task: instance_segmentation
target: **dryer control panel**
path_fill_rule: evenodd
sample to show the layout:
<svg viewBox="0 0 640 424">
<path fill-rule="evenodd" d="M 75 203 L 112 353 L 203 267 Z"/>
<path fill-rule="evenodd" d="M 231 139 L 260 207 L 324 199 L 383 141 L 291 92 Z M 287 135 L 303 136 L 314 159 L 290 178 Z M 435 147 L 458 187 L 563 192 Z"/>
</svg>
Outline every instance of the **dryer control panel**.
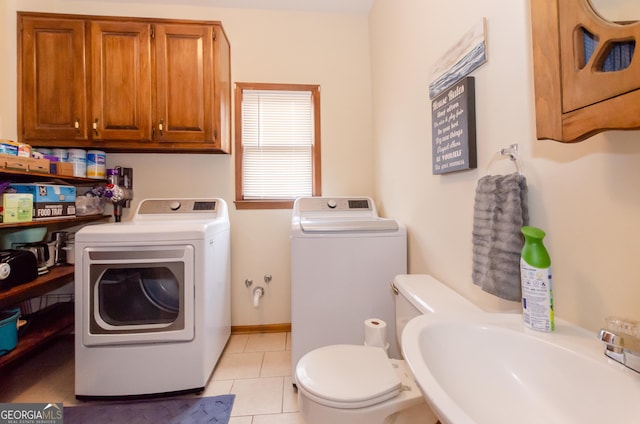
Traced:
<svg viewBox="0 0 640 424">
<path fill-rule="evenodd" d="M 225 215 L 226 213 L 224 206 L 220 200 L 215 198 L 204 198 L 200 199 L 188 198 L 183 199 L 146 199 L 142 201 L 138 207 L 135 215 L 132 221 L 167 219 L 214 219 Z"/>
</svg>

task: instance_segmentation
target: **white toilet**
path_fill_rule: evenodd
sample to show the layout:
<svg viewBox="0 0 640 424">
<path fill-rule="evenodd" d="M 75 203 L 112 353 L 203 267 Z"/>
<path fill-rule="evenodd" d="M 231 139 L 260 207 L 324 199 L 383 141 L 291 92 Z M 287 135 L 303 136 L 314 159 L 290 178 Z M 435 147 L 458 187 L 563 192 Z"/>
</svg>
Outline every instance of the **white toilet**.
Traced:
<svg viewBox="0 0 640 424">
<path fill-rule="evenodd" d="M 299 408 L 306 424 L 400 424 L 437 423 L 437 419 L 427 405 L 404 360 L 390 359 L 383 348 L 360 345 L 332 345 L 316 349 L 303 356 L 297 364 L 295 377 L 297 383 Z M 398 275 L 394 282 L 396 313 L 396 337 L 399 344 L 402 331 L 409 320 L 421 314 L 475 311 L 478 307 L 429 275 Z"/>
</svg>

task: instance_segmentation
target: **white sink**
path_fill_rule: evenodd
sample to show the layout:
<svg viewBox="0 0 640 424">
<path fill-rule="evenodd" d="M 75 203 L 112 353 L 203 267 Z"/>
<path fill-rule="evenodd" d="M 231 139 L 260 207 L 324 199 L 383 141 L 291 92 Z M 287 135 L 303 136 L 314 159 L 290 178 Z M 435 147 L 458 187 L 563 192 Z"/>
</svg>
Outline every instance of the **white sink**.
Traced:
<svg viewBox="0 0 640 424">
<path fill-rule="evenodd" d="M 443 424 L 539 424 L 640 423 L 640 375 L 608 358 L 603 353 L 604 347 L 595 334 L 556 319 L 556 332 L 543 333 L 523 328 L 521 314 L 477 313 L 461 316 L 434 314 L 421 316 L 410 321 L 402 334 L 402 345 L 404 356 L 427 401 Z"/>
</svg>

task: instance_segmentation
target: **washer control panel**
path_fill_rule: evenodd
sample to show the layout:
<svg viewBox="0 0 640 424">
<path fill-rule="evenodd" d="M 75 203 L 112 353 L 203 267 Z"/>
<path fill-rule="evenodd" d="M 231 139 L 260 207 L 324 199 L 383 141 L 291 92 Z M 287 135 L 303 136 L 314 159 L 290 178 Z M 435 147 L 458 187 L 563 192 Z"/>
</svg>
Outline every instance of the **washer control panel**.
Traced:
<svg viewBox="0 0 640 424">
<path fill-rule="evenodd" d="M 325 197 L 311 197 L 309 198 L 303 198 L 299 199 L 299 209 L 301 213 L 310 212 L 333 211 L 366 212 L 371 212 L 373 209 L 369 198 L 347 198 L 337 197 L 333 198 Z"/>
</svg>

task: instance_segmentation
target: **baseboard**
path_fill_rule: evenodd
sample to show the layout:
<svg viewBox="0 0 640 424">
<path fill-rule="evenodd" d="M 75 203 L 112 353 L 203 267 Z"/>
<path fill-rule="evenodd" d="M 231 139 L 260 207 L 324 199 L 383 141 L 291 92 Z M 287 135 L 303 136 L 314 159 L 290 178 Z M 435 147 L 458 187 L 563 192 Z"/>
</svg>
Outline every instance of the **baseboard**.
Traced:
<svg viewBox="0 0 640 424">
<path fill-rule="evenodd" d="M 283 323 L 281 324 L 252 325 L 231 326 L 231 334 L 243 334 L 266 333 L 287 332 L 291 332 L 291 323 Z"/>
</svg>

